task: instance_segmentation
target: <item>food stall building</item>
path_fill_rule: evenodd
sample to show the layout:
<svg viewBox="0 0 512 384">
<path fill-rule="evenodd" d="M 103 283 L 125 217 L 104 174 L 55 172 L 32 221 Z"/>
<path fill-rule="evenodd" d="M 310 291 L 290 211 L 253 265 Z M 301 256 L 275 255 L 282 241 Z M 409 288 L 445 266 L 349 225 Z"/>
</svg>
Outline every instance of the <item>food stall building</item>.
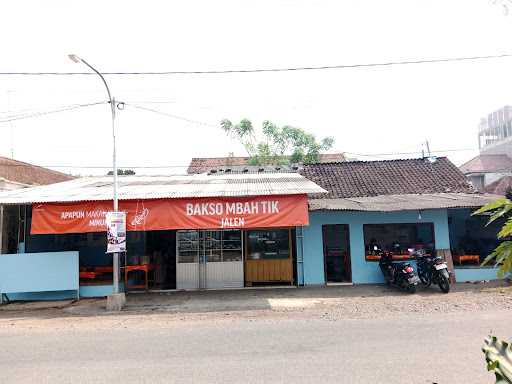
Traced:
<svg viewBox="0 0 512 384">
<path fill-rule="evenodd" d="M 496 239 L 499 222 L 485 228 L 485 217 L 473 217 L 471 211 L 499 197 L 476 193 L 459 170 L 446 158 L 330 163 L 306 165 L 298 173 L 235 173 L 223 171 L 210 174 L 162 177 L 120 176 L 120 209 L 127 212 L 127 247 L 121 275 L 125 290 L 140 289 L 216 289 L 268 285 L 321 285 L 333 283 L 383 283 L 378 264 L 379 256 L 372 252 L 372 243 L 393 252 L 395 260 L 409 260 L 408 249 L 421 247 L 445 256 L 458 281 L 487 280 L 497 277 L 493 267 L 481 268 L 480 263 L 498 243 Z M 79 286 L 80 296 L 104 296 L 112 292 L 112 257 L 105 254 L 106 244 L 104 215 L 111 207 L 112 181 L 110 177 L 93 177 L 3 194 L 0 198 L 4 213 L 19 216 L 18 225 L 3 228 L 2 253 L 39 254 L 46 251 L 50 255 L 65 251 L 78 253 Z M 53 271 L 44 271 L 28 277 L 18 270 L 20 278 L 37 280 L 39 274 L 48 275 Z"/>
<path fill-rule="evenodd" d="M 128 176 L 119 178 L 120 210 L 127 212 L 127 252 L 123 255 L 122 280 L 125 290 L 138 289 L 200 289 L 239 288 L 244 286 L 298 284 L 297 229 L 309 224 L 307 195 L 326 192 L 321 188 L 297 173 L 196 175 L 158 177 L 154 176 Z M 66 182 L 4 194 L 1 198 L 2 212 L 17 215 L 19 220 L 3 230 L 2 253 L 26 255 L 47 255 L 50 266 L 53 253 L 77 251 L 80 296 L 103 296 L 112 292 L 112 256 L 106 253 L 105 213 L 111 210 L 112 177 L 87 177 Z M 11 272 L 18 273 L 20 278 L 39 279 L 54 272 L 40 270 L 37 276 L 25 276 L 21 270 Z"/>
</svg>

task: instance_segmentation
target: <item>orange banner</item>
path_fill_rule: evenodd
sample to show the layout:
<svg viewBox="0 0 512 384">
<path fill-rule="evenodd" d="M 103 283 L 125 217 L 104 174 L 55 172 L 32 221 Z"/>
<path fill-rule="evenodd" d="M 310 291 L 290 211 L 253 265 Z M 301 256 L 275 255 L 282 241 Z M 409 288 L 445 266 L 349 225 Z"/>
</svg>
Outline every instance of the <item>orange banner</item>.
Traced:
<svg viewBox="0 0 512 384">
<path fill-rule="evenodd" d="M 127 231 L 186 229 L 253 228 L 293 226 L 308 225 L 307 195 L 283 195 L 281 196 L 264 196 L 229 198 L 158 199 L 150 200 L 133 200 L 120 202 L 120 210 L 127 213 Z M 34 204 L 32 208 L 32 217 L 31 234 L 55 234 L 98 232 L 106 231 L 105 213 L 112 210 L 112 202 L 104 201 L 96 202 L 64 203 L 54 203 Z"/>
</svg>

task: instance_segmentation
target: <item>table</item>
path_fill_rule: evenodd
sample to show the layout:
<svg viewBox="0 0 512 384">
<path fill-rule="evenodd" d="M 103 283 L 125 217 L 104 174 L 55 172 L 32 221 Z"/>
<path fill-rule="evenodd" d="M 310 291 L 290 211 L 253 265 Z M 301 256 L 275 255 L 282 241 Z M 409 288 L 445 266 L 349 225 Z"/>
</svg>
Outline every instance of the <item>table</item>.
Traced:
<svg viewBox="0 0 512 384">
<path fill-rule="evenodd" d="M 105 274 L 109 274 L 113 273 L 113 267 L 111 266 L 97 266 L 95 267 L 88 267 L 80 268 L 79 274 L 79 278 L 82 280 L 89 280 L 93 281 L 100 280 L 104 280 Z M 87 284 L 87 281 L 83 283 Z"/>
<path fill-rule="evenodd" d="M 150 271 L 154 271 L 155 269 L 155 265 L 151 264 L 143 264 L 141 265 L 128 265 L 124 267 L 125 285 L 125 289 L 127 290 L 130 288 L 143 288 L 147 291 L 149 288 L 149 281 L 148 276 Z M 145 275 L 145 284 L 141 285 L 143 284 L 128 285 L 128 273 L 134 271 L 143 271 Z"/>
<path fill-rule="evenodd" d="M 453 255 L 453 260 L 459 264 L 461 264 L 464 262 L 474 262 L 478 263 L 480 262 L 480 258 L 479 255 Z"/>
</svg>

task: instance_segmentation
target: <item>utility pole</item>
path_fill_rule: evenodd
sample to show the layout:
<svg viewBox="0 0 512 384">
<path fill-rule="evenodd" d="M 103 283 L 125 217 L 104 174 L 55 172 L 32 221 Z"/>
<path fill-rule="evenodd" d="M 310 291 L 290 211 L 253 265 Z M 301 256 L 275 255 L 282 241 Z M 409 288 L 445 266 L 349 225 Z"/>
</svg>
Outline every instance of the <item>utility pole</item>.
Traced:
<svg viewBox="0 0 512 384">
<path fill-rule="evenodd" d="M 73 54 L 69 55 L 69 59 L 76 63 L 83 63 L 100 77 L 106 89 L 111 110 L 111 123 L 113 143 L 113 150 L 112 154 L 113 164 L 113 208 L 114 212 L 118 212 L 119 208 L 118 201 L 118 172 L 116 158 L 116 134 L 115 129 L 116 107 L 115 99 L 112 95 L 104 76 L 96 69 L 83 59 Z M 119 286 L 120 270 L 120 256 L 118 251 L 113 254 L 113 295 L 107 297 L 107 309 L 112 310 L 121 310 L 125 303 L 125 297 L 124 292 L 120 292 Z"/>
</svg>

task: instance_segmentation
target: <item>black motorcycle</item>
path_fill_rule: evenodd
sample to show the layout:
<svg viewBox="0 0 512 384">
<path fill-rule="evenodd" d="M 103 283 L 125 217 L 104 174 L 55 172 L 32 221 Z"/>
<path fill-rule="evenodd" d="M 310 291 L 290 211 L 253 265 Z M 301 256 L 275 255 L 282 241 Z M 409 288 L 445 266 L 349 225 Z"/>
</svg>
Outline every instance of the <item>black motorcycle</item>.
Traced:
<svg viewBox="0 0 512 384">
<path fill-rule="evenodd" d="M 419 280 L 427 287 L 433 284 L 437 284 L 443 293 L 448 293 L 450 290 L 450 280 L 448 268 L 446 262 L 441 257 L 437 256 L 427 255 L 424 250 L 412 250 L 411 255 L 416 258 Z"/>
<path fill-rule="evenodd" d="M 380 255 L 379 266 L 384 276 L 385 280 L 388 285 L 392 285 L 405 290 L 410 293 L 415 293 L 420 280 L 414 272 L 414 269 L 410 263 L 404 262 L 393 262 L 391 252 L 376 250 Z"/>
</svg>

